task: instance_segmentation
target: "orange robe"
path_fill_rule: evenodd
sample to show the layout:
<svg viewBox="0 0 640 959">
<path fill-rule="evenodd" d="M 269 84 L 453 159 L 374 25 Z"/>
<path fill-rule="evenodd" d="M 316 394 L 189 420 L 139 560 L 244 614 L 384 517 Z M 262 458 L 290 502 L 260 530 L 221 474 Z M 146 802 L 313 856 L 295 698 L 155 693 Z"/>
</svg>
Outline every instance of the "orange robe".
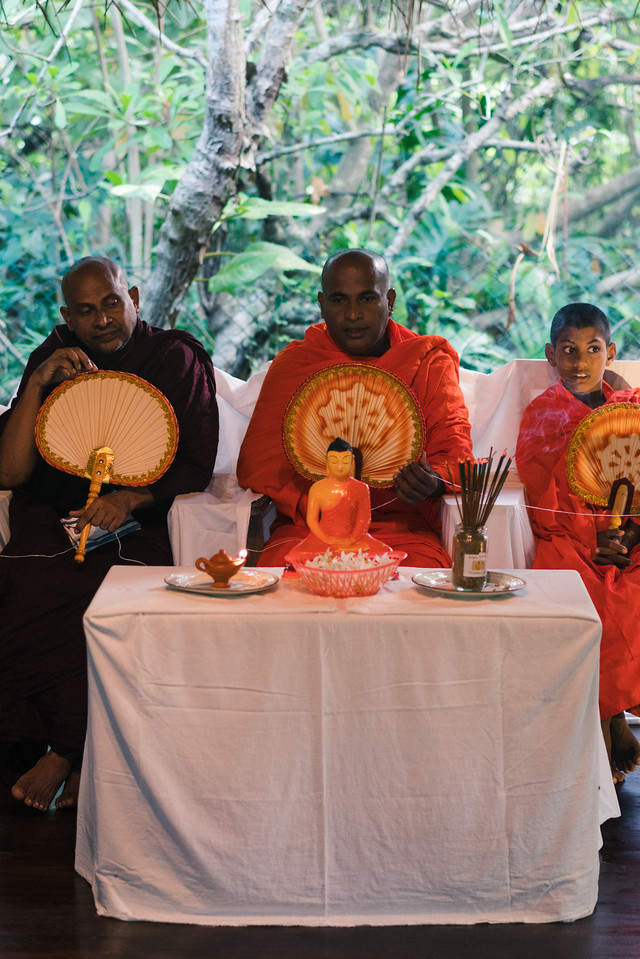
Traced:
<svg viewBox="0 0 640 959">
<path fill-rule="evenodd" d="M 368 533 L 370 525 L 370 491 L 368 485 L 349 477 L 342 489 L 342 495 L 329 507 L 323 507 L 318 524 L 323 533 L 332 538 L 337 537 L 350 539 L 350 545 L 344 549 L 353 552 L 361 551 L 376 554 L 385 553 L 388 549 L 387 544 L 377 540 Z M 311 532 L 308 536 L 292 548 L 287 555 L 287 562 L 294 565 L 323 554 L 329 549 L 330 544 Z M 334 553 L 343 551 L 332 546 Z"/>
<path fill-rule="evenodd" d="M 573 569 L 579 572 L 602 621 L 603 627 L 600 657 L 600 709 L 603 719 L 640 704 L 640 546 L 632 551 L 633 564 L 622 570 L 612 565 L 598 567 L 592 560 L 598 531 L 608 527 L 607 510 L 586 503 L 571 491 L 566 474 L 566 451 L 576 425 L 592 411 L 558 383 L 536 398 L 525 410 L 521 424 L 516 452 L 517 470 L 527 490 L 531 520 L 537 546 L 534 568 L 551 569 Z M 615 392 L 604 381 L 602 386 L 606 403 L 624 402 L 640 404 L 640 390 L 629 389 Z"/>
<path fill-rule="evenodd" d="M 470 424 L 459 382 L 457 353 L 445 339 L 435 336 L 420 336 L 390 320 L 389 327 L 390 348 L 380 357 L 354 357 L 341 350 L 330 336 L 324 323 L 315 324 L 308 329 L 303 340 L 292 342 L 274 359 L 266 377 L 241 449 L 237 469 L 238 480 L 241 486 L 269 495 L 277 507 L 279 520 L 260 557 L 261 565 L 282 566 L 290 549 L 308 535 L 306 521 L 307 495 L 311 483 L 295 471 L 285 453 L 281 438 L 283 420 L 287 405 L 297 389 L 308 377 L 321 370 L 338 364 L 360 362 L 387 370 L 402 379 L 413 391 L 423 411 L 426 425 L 425 451 L 430 465 L 444 480 L 448 477 L 446 463 L 471 456 Z M 395 549 L 408 552 L 404 564 L 426 567 L 448 567 L 452 563 L 440 540 L 439 497 L 431 498 L 417 506 L 406 505 L 398 499 L 393 489 L 371 489 L 372 521 L 369 533 Z"/>
</svg>

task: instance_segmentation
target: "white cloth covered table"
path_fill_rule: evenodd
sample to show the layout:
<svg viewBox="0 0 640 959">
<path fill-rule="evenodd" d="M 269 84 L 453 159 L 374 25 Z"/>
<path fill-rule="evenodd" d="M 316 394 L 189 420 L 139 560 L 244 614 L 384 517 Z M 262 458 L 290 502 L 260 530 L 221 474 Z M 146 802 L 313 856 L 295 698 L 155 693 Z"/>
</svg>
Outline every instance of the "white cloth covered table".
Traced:
<svg viewBox="0 0 640 959">
<path fill-rule="evenodd" d="M 610 776 L 603 767 L 597 708 L 599 620 L 577 572 L 525 570 L 526 590 L 507 596 L 474 600 L 429 594 L 410 583 L 411 569 L 372 598 L 337 600 L 312 596 L 299 583 L 282 582 L 272 591 L 228 600 L 170 591 L 162 579 L 176 568 L 112 568 L 85 615 L 89 665 L 90 715 L 79 806 L 76 868 L 92 885 L 98 913 L 121 918 L 216 924 L 303 924 L 324 925 L 541 921 L 578 918 L 592 912 L 597 898 L 599 821 L 619 812 Z"/>
</svg>

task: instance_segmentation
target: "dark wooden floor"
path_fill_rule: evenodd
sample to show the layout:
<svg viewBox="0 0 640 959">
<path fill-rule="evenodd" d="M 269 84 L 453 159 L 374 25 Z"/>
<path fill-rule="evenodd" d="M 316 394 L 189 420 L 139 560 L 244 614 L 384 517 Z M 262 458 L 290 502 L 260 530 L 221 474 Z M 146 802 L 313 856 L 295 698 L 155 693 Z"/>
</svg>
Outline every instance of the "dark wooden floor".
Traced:
<svg viewBox="0 0 640 959">
<path fill-rule="evenodd" d="M 260 928 L 238 929 L 128 922 L 96 917 L 89 885 L 73 872 L 75 813 L 54 811 L 35 817 L 20 812 L 4 788 L 0 797 L 0 957 L 64 959 L 217 959 L 413 959 L 638 959 L 640 955 L 640 771 L 630 776 L 619 792 L 623 818 L 605 823 L 599 901 L 594 916 L 569 924 L 393 927 L 345 929 Z"/>
</svg>

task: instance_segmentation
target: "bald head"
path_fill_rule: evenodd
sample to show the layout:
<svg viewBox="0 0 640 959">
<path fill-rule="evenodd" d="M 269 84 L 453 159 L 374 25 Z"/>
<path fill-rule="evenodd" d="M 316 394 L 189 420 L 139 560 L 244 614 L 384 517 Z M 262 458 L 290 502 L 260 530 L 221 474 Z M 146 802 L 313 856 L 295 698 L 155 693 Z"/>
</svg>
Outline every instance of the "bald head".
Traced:
<svg viewBox="0 0 640 959">
<path fill-rule="evenodd" d="M 105 257 L 85 257 L 73 265 L 65 274 L 62 281 L 62 289 L 66 305 L 60 309 L 65 322 L 92 358 L 112 356 L 126 347 L 136 326 L 139 300 L 137 287 L 127 288 L 127 280 L 124 272 L 118 263 Z"/>
<path fill-rule="evenodd" d="M 337 265 L 353 266 L 357 268 L 371 270 L 387 291 L 390 287 L 390 280 L 388 266 L 385 259 L 379 254 L 365 249 L 358 248 L 340 250 L 330 256 L 324 264 L 321 276 L 321 284 L 324 292 L 327 279 Z"/>
<path fill-rule="evenodd" d="M 383 257 L 368 250 L 356 249 L 339 251 L 327 259 L 322 272 L 322 290 L 318 295 L 322 316 L 332 339 L 344 353 L 354 356 L 381 356 L 389 347 L 388 325 L 396 295 L 390 284 L 388 267 Z"/>
<path fill-rule="evenodd" d="M 117 262 L 109 258 L 100 256 L 86 256 L 74 263 L 65 273 L 62 278 L 61 285 L 62 292 L 66 302 L 68 303 L 68 293 L 72 285 L 74 277 L 83 270 L 90 271 L 94 270 L 107 272 L 113 279 L 127 288 L 127 280 L 123 269 Z"/>
</svg>

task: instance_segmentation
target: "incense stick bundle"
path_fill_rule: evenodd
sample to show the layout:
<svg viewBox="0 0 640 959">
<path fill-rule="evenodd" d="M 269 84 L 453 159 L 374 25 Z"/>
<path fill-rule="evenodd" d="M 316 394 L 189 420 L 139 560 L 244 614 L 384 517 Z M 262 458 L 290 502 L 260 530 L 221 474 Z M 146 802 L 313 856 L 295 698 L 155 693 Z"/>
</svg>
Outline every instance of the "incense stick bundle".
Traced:
<svg viewBox="0 0 640 959">
<path fill-rule="evenodd" d="M 492 472 L 494 455 L 492 447 L 487 458 L 480 460 L 466 460 L 458 462 L 459 476 L 459 486 L 455 482 L 448 466 L 449 477 L 454 493 L 462 525 L 471 528 L 477 528 L 485 525 L 497 498 L 506 480 L 513 459 L 504 452 L 501 456 L 496 469 Z"/>
</svg>

